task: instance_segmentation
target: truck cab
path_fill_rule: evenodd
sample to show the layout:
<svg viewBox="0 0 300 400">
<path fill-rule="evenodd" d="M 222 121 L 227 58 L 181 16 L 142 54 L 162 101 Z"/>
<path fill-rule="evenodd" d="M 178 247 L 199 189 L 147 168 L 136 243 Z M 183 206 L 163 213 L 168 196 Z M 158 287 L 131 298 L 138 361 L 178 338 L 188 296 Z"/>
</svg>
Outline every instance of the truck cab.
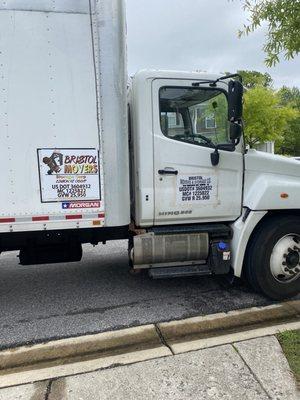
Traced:
<svg viewBox="0 0 300 400">
<path fill-rule="evenodd" d="M 243 137 L 236 133 L 236 129 L 241 123 L 241 104 L 232 105 L 232 80 L 218 76 L 187 72 L 163 71 L 142 71 L 133 76 L 130 94 L 130 125 L 132 172 L 131 179 L 133 198 L 132 217 L 135 225 L 145 230 L 134 236 L 131 255 L 134 268 L 148 268 L 152 277 L 212 274 L 222 274 L 232 270 L 235 276 L 247 278 L 256 290 L 262 290 L 271 297 L 280 298 L 299 292 L 300 259 L 299 254 L 299 215 L 300 171 L 296 161 L 285 157 L 270 155 L 250 150 L 246 151 Z M 268 242 L 265 238 L 271 229 L 274 235 Z M 274 233 L 281 230 L 286 234 L 280 238 Z M 291 222 L 294 230 L 290 231 Z"/>
</svg>

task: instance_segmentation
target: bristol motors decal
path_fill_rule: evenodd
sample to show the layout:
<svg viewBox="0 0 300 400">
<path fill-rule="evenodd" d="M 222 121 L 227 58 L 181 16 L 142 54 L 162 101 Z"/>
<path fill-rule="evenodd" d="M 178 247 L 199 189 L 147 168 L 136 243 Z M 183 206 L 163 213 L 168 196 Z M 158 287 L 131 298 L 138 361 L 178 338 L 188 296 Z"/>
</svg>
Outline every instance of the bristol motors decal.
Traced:
<svg viewBox="0 0 300 400">
<path fill-rule="evenodd" d="M 185 204 L 193 202 L 201 203 L 205 204 L 208 203 L 212 203 L 216 202 L 217 198 L 217 179 L 215 176 L 201 175 L 182 175 L 178 176 L 177 183 L 177 204 Z"/>
<path fill-rule="evenodd" d="M 38 156 L 40 176 L 42 202 L 64 202 L 67 206 L 62 208 L 70 209 L 73 208 L 95 208 L 96 203 L 100 208 L 101 193 L 100 195 L 100 176 L 98 151 L 94 149 L 38 149 Z M 75 201 L 74 205 L 67 201 Z"/>
</svg>

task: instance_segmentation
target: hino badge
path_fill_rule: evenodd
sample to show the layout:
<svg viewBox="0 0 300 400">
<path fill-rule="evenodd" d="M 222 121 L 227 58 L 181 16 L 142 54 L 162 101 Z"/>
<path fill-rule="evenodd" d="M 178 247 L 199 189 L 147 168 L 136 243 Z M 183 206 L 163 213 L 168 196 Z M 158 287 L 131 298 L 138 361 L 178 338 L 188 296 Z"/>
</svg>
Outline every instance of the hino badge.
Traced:
<svg viewBox="0 0 300 400">
<path fill-rule="evenodd" d="M 8 0 L 0 3 L 0 149 L 1 153 L 0 252 L 19 250 L 21 265 L 77 261 L 81 259 L 83 242 L 95 244 L 116 239 L 127 239 L 129 243 L 129 257 L 133 270 L 147 269 L 153 278 L 232 273 L 237 277 L 245 277 L 255 289 L 274 299 L 288 298 L 300 292 L 300 163 L 295 160 L 245 149 L 242 131 L 242 104 L 243 88 L 238 76 L 219 76 L 196 73 L 146 70 L 139 72 L 128 82 L 126 70 L 126 41 L 125 9 L 123 0 Z"/>
</svg>

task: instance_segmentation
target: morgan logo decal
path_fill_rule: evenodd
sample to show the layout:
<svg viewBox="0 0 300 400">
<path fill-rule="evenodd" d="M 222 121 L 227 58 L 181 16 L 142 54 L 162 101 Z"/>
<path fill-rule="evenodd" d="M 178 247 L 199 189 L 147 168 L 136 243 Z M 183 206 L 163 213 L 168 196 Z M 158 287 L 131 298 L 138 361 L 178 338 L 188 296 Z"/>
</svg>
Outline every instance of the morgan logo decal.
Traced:
<svg viewBox="0 0 300 400">
<path fill-rule="evenodd" d="M 99 208 L 101 207 L 101 202 L 99 201 L 96 201 L 92 202 L 64 202 L 62 203 L 62 207 L 64 210 L 79 209 Z"/>
</svg>

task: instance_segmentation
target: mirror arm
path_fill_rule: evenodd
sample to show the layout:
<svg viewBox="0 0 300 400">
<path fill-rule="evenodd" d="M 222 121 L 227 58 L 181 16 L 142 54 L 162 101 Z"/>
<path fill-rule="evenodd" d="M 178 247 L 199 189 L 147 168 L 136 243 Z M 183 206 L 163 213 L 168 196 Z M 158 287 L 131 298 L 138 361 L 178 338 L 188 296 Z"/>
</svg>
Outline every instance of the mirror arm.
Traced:
<svg viewBox="0 0 300 400">
<path fill-rule="evenodd" d="M 241 140 L 241 138 L 239 138 L 235 140 L 233 144 L 235 148 L 237 146 L 238 146 Z"/>
<path fill-rule="evenodd" d="M 210 154 L 211 160 L 211 162 L 213 166 L 217 166 L 219 163 L 220 159 L 220 155 L 219 150 L 226 150 L 234 153 L 236 145 L 239 143 L 240 139 L 239 138 L 237 143 L 227 144 L 220 144 L 215 146 L 215 148 L 214 152 Z"/>
<path fill-rule="evenodd" d="M 215 87 L 217 84 L 219 82 L 223 80 L 224 80 L 232 78 L 238 78 L 241 84 L 243 83 L 243 79 L 241 75 L 237 73 L 233 74 L 231 74 L 223 76 L 222 76 L 214 81 L 210 84 L 211 87 Z"/>
</svg>

